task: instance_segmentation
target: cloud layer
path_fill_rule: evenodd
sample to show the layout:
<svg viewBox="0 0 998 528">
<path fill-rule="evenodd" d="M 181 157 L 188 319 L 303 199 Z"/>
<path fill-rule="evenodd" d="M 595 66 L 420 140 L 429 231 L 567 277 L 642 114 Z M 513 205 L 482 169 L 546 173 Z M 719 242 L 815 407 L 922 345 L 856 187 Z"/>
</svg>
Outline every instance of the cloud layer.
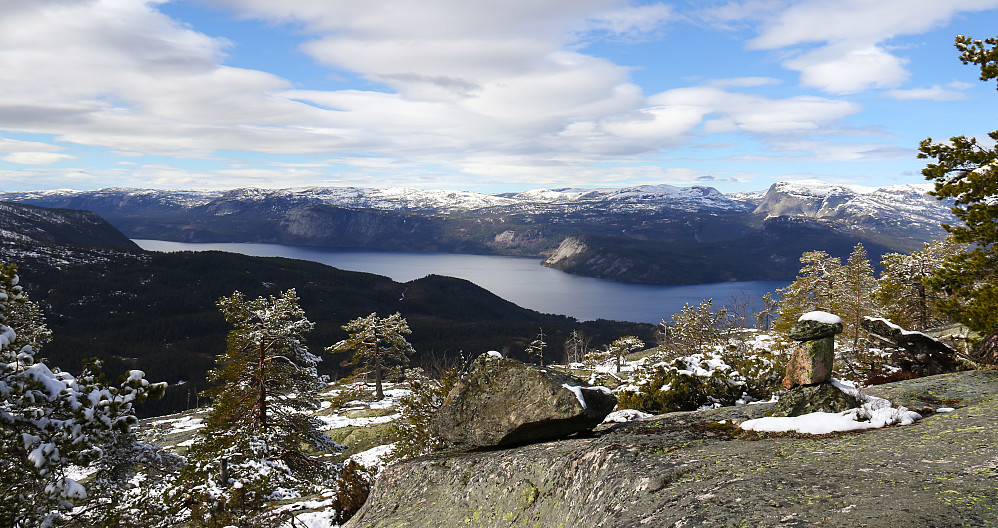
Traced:
<svg viewBox="0 0 998 528">
<path fill-rule="evenodd" d="M 154 180 L 228 186 L 237 180 L 265 186 L 385 178 L 404 173 L 416 182 L 443 183 L 447 174 L 498 182 L 625 182 L 663 177 L 676 184 L 700 181 L 694 170 L 662 164 L 663 155 L 711 136 L 748 138 L 777 157 L 787 151 L 789 137 L 811 136 L 799 148 L 854 160 L 855 150 L 816 147 L 828 134 L 849 129 L 843 123 L 864 111 L 863 105 L 844 96 L 874 89 L 895 99 L 948 101 L 960 97 L 960 86 L 905 87 L 910 75 L 905 57 L 887 46 L 893 36 L 917 34 L 942 25 L 958 13 L 996 7 L 998 0 L 938 2 L 933 0 L 736 2 L 694 14 L 660 2 L 635 4 L 622 0 L 373 0 L 369 2 L 317 2 L 310 0 L 212 0 L 211 5 L 229 15 L 283 29 L 300 40 L 299 48 L 333 77 L 341 73 L 364 80 L 341 89 L 317 88 L 258 69 L 228 65 L 241 43 L 210 35 L 164 13 L 162 0 L 1 1 L 0 21 L 0 161 L 34 167 L 78 162 L 78 146 L 102 149 L 119 157 L 118 168 L 66 168 L 65 178 L 120 174 L 154 174 Z M 759 28 L 745 47 L 780 54 L 779 65 L 799 75 L 799 85 L 822 93 L 787 93 L 787 82 L 769 75 L 675 82 L 652 93 L 634 81 L 635 69 L 592 50 L 601 43 L 650 43 L 696 18 Z M 185 158 L 222 164 L 209 172 L 226 183 L 212 182 L 183 167 Z M 271 156 L 269 165 L 233 161 L 231 153 Z M 131 166 L 128 158 L 151 156 L 176 160 Z M 891 145 L 862 142 L 865 151 L 898 152 Z"/>
</svg>

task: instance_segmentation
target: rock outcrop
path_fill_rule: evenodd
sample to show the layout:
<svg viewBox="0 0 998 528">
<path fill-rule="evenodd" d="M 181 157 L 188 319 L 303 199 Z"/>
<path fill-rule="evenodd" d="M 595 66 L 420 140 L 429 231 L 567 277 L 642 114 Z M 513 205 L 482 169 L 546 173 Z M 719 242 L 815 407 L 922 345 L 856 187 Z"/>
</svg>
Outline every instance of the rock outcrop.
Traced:
<svg viewBox="0 0 998 528">
<path fill-rule="evenodd" d="M 892 358 L 901 369 L 919 376 L 925 376 L 957 371 L 964 368 L 956 356 L 956 351 L 947 345 L 932 337 L 921 332 L 909 331 L 882 318 L 864 317 L 860 324 L 873 341 L 883 346 L 895 348 Z"/>
<path fill-rule="evenodd" d="M 980 342 L 974 349 L 971 356 L 977 361 L 986 365 L 998 365 L 998 329 Z"/>
<path fill-rule="evenodd" d="M 862 526 L 873 528 L 994 525 L 997 498 L 998 459 L 993 446 L 998 445 L 998 370 L 953 373 L 868 388 L 865 393 L 886 398 L 927 415 L 915 425 L 811 438 L 731 439 L 732 421 L 760 417 L 771 408 L 768 404 L 669 414 L 608 429 L 591 438 L 576 438 L 497 451 L 451 451 L 389 466 L 379 478 L 367 503 L 345 528 L 408 527 L 512 527 L 531 526 L 584 528 L 654 526 L 751 526 L 755 527 Z M 931 413 L 931 409 L 953 407 L 953 412 Z"/>
<path fill-rule="evenodd" d="M 578 378 L 555 370 L 538 367 L 490 353 L 481 355 L 473 362 L 468 374 L 458 382 L 447 396 L 436 416 L 437 433 L 448 442 L 476 448 L 504 447 L 560 438 L 595 428 L 615 407 L 616 399 L 606 387 L 591 387 Z"/>
<path fill-rule="evenodd" d="M 816 385 L 804 385 L 793 388 L 780 397 L 779 401 L 775 404 L 772 416 L 784 417 L 797 416 L 817 412 L 836 413 L 859 407 L 862 403 L 856 398 L 840 390 L 831 383 L 820 383 Z"/>
</svg>

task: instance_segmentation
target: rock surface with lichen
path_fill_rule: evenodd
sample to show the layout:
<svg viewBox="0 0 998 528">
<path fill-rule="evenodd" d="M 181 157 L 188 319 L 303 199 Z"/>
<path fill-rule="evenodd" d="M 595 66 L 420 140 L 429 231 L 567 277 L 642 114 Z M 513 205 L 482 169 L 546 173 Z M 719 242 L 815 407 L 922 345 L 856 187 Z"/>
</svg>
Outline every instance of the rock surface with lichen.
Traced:
<svg viewBox="0 0 998 528">
<path fill-rule="evenodd" d="M 868 392 L 927 415 L 915 425 L 817 437 L 797 435 L 747 440 L 733 437 L 733 422 L 759 417 L 771 409 L 769 404 L 674 413 L 608 428 L 589 438 L 577 438 L 495 451 L 449 451 L 393 465 L 382 473 L 367 504 L 345 527 L 543 527 L 706 526 L 801 527 L 814 525 L 883 527 L 964 526 L 995 526 L 998 521 L 998 427 L 998 370 L 952 373 L 868 388 Z M 931 412 L 944 407 L 955 409 L 951 412 Z"/>
<path fill-rule="evenodd" d="M 793 340 L 798 341 L 789 359 L 786 369 L 786 375 L 783 381 L 783 386 L 788 389 L 828 382 L 832 376 L 834 356 L 834 335 L 841 333 L 843 329 L 843 325 L 838 317 L 824 312 L 811 312 L 823 315 L 838 322 L 828 322 L 810 319 L 803 319 L 793 324 L 788 331 L 788 336 Z"/>
<path fill-rule="evenodd" d="M 560 438 L 595 428 L 616 407 L 616 398 L 606 387 L 591 387 L 580 379 L 557 370 L 530 365 L 511 359 L 484 353 L 472 363 L 468 374 L 458 381 L 445 399 L 435 417 L 435 425 L 438 436 L 450 443 L 482 448 L 515 445 Z"/>
<path fill-rule="evenodd" d="M 799 416 L 815 412 L 836 413 L 859 407 L 862 402 L 839 389 L 831 383 L 822 383 L 815 385 L 807 385 L 794 387 L 782 395 L 772 411 L 772 416 L 783 417 Z"/>
</svg>

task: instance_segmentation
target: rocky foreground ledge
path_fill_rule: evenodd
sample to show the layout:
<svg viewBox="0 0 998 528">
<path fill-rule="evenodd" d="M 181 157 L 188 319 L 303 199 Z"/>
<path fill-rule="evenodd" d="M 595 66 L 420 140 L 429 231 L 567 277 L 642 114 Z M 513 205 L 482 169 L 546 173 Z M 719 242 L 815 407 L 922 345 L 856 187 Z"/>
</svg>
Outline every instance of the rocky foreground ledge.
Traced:
<svg viewBox="0 0 998 528">
<path fill-rule="evenodd" d="M 866 392 L 921 412 L 927 416 L 913 425 L 822 437 L 787 437 L 751 440 L 733 439 L 731 422 L 763 416 L 770 405 L 735 407 L 685 413 L 673 413 L 608 429 L 591 438 L 578 438 L 495 451 L 448 452 L 395 465 L 385 470 L 364 507 L 345 527 L 552 527 L 774 526 L 959 527 L 998 527 L 998 370 L 939 375 L 869 388 Z M 952 412 L 932 412 L 948 406 Z"/>
</svg>

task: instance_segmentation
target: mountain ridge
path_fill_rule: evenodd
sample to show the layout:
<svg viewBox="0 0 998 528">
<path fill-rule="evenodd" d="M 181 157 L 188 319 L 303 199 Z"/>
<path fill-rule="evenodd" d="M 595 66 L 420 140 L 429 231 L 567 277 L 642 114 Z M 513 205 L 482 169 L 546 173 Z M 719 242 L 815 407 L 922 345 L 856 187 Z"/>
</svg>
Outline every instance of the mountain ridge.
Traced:
<svg viewBox="0 0 998 528">
<path fill-rule="evenodd" d="M 548 258 L 572 237 L 585 237 L 590 255 L 569 265 L 550 261 L 548 265 L 571 273 L 627 282 L 686 284 L 697 281 L 792 279 L 796 271 L 794 262 L 804 250 L 867 245 L 874 261 L 885 252 L 918 250 L 923 243 L 945 236 L 940 224 L 953 219 L 948 204 L 928 196 L 929 185 L 909 184 L 880 188 L 807 181 L 774 183 L 765 193 L 741 193 L 726 195 L 711 187 L 658 185 L 598 189 L 562 188 L 495 194 L 401 188 L 313 187 L 282 189 L 234 189 L 226 191 L 160 191 L 145 189 L 105 189 L 94 191 L 41 191 L 0 193 L 2 199 L 50 207 L 83 208 L 98 213 L 130 237 L 187 242 L 253 242 L 328 247 L 509 255 Z M 751 251 L 752 264 L 746 266 L 734 248 L 755 247 L 754 240 L 767 240 L 769 255 Z M 791 242 L 785 243 L 771 237 L 776 224 Z M 711 257 L 707 270 L 689 263 L 699 257 Z M 765 268 L 774 257 L 781 262 L 790 259 L 791 265 Z M 678 268 L 666 269 L 662 262 L 686 262 Z M 834 256 L 844 257 L 849 253 L 835 250 Z"/>
</svg>

